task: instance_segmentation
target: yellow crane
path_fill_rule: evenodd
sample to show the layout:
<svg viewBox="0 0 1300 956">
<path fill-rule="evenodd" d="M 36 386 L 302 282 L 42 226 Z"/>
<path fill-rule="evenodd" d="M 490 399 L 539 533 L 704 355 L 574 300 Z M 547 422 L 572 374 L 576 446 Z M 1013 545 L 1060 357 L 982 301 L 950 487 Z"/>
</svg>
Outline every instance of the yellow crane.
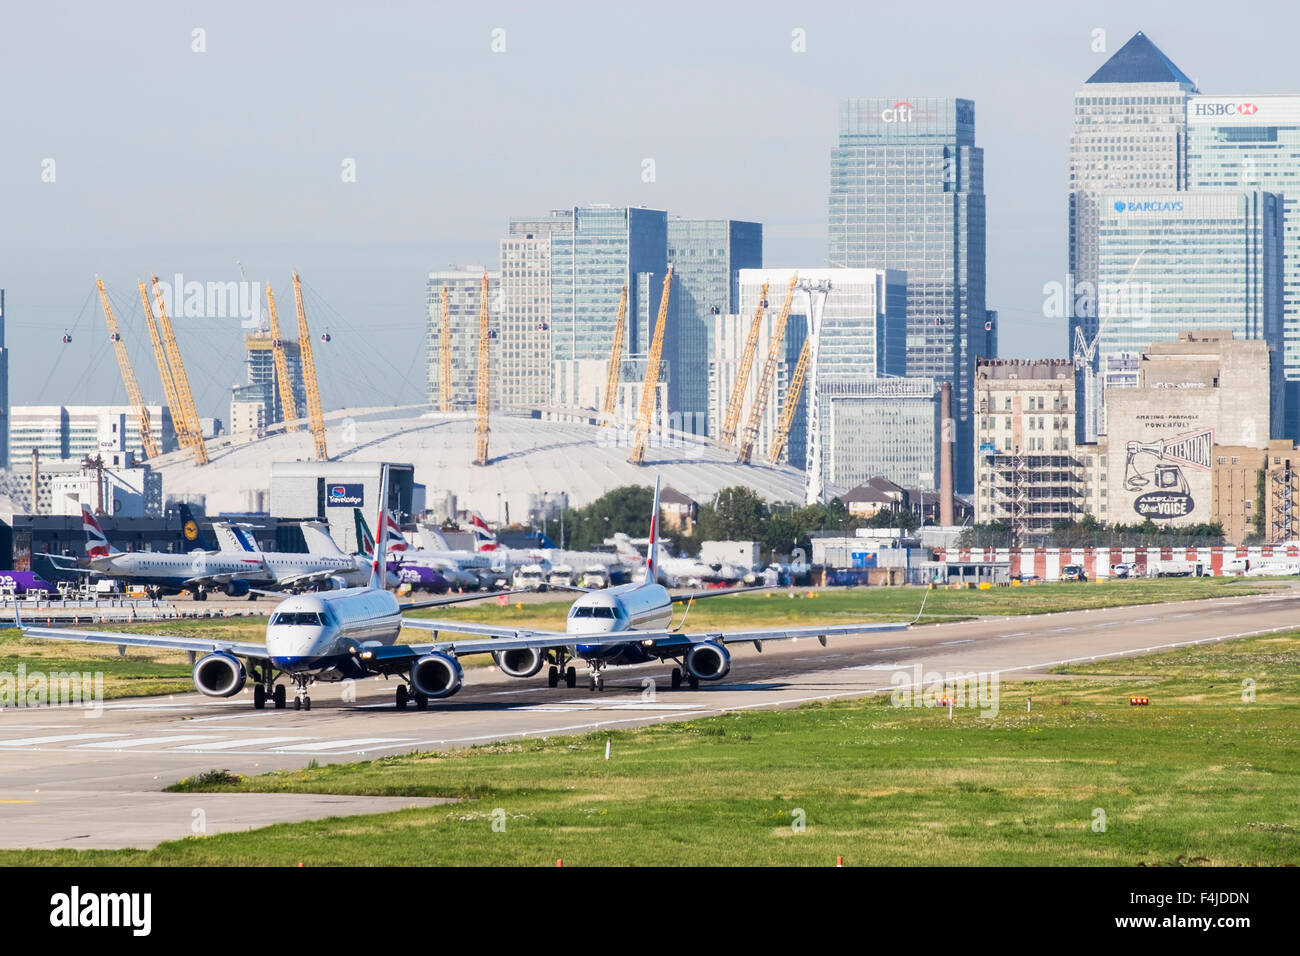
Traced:
<svg viewBox="0 0 1300 956">
<path fill-rule="evenodd" d="M 662 357 L 673 267 L 669 264 L 664 280 L 659 310 L 648 357 L 646 375 L 643 387 L 635 437 L 629 462 L 638 465 L 644 464 L 646 446 L 653 418 Z"/>
<path fill-rule="evenodd" d="M 760 301 L 749 330 L 722 428 L 719 439 L 726 445 L 734 442 L 747 386 L 754 361 L 762 324 L 763 315 L 767 304 L 768 284 L 764 283 L 761 290 Z"/>
<path fill-rule="evenodd" d="M 281 332 L 272 288 L 269 279 L 266 283 L 266 293 L 276 375 L 282 407 L 283 420 L 286 424 L 285 431 L 298 431 L 298 426 L 290 423 L 296 420 L 299 416 L 293 389 L 293 382 L 289 374 L 287 358 Z"/>
<path fill-rule="evenodd" d="M 139 282 L 138 287 L 142 302 L 145 317 L 168 408 L 171 414 L 178 444 L 182 449 L 191 447 L 191 442 L 180 413 L 174 380 L 153 312 L 145 282 Z"/>
<path fill-rule="evenodd" d="M 207 464 L 209 459 L 192 393 L 172 324 L 167 313 L 159 281 L 156 275 L 151 278 L 158 311 L 158 322 L 175 386 L 177 399 L 197 464 L 202 465 Z"/>
<path fill-rule="evenodd" d="M 612 424 L 617 404 L 617 393 L 625 332 L 628 285 L 624 284 L 621 294 L 617 314 L 612 346 L 608 365 L 605 391 L 602 400 L 601 426 Z"/>
<path fill-rule="evenodd" d="M 302 365 L 310 427 L 317 461 L 328 461 L 324 420 L 310 333 L 304 307 L 300 279 L 296 270 L 293 274 L 293 281 L 299 340 L 300 358 Z"/>
<path fill-rule="evenodd" d="M 753 449 L 769 397 L 776 370 L 784 344 L 785 331 L 791 307 L 793 294 L 797 279 L 797 274 L 791 277 L 783 305 L 773 328 L 767 356 L 758 381 L 756 396 L 743 432 L 737 459 L 745 464 L 751 461 Z"/>
<path fill-rule="evenodd" d="M 797 409 L 810 360 L 811 349 L 809 340 L 805 339 L 801 352 L 786 393 L 785 402 L 769 450 L 769 461 L 774 464 L 778 463 L 785 446 Z"/>
<path fill-rule="evenodd" d="M 449 293 L 447 285 L 442 285 L 441 290 L 440 372 L 440 388 L 441 410 L 446 413 L 452 410 L 453 399 L 451 341 L 449 311 Z"/>
<path fill-rule="evenodd" d="M 159 448 L 153 437 L 151 420 L 141 394 L 138 382 L 132 366 L 113 311 L 102 280 L 96 275 L 96 283 L 110 336 L 129 401 L 135 409 L 140 439 L 147 458 L 152 459 L 159 456 Z"/>
<path fill-rule="evenodd" d="M 479 324 L 478 360 L 477 377 L 477 397 L 476 452 L 475 465 L 488 465 L 490 380 L 489 279 L 485 269 L 482 279 Z"/>
</svg>

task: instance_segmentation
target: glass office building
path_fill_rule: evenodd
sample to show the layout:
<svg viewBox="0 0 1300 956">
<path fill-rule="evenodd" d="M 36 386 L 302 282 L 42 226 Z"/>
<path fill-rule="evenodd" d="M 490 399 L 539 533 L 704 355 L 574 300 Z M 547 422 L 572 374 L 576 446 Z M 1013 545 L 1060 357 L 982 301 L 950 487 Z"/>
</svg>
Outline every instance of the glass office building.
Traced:
<svg viewBox="0 0 1300 956">
<path fill-rule="evenodd" d="M 1100 368 L 1112 367 L 1112 358 L 1121 354 L 1138 355 L 1154 342 L 1178 340 L 1178 333 L 1229 329 L 1239 339 L 1262 339 L 1269 343 L 1276 386 L 1274 430 L 1280 431 L 1283 293 L 1282 288 L 1283 249 L 1282 202 L 1278 195 L 1261 191 L 1205 190 L 1198 192 L 1110 192 L 1099 194 L 1098 267 L 1101 318 L 1096 357 Z"/>
<path fill-rule="evenodd" d="M 669 219 L 667 226 L 668 260 L 673 265 L 675 279 L 670 306 L 675 321 L 675 360 L 670 367 L 668 403 L 670 411 L 682 413 L 683 429 L 704 435 L 708 429 L 708 376 L 711 323 L 715 317 L 735 313 L 738 300 L 738 278 L 740 269 L 757 269 L 762 267 L 762 227 L 760 223 L 728 220 Z"/>
<path fill-rule="evenodd" d="M 829 259 L 831 266 L 903 270 L 907 275 L 906 375 L 953 383 L 958 434 L 955 476 L 959 490 L 971 490 L 973 470 L 970 409 L 975 357 L 987 347 L 985 292 L 985 206 L 982 150 L 975 145 L 975 112 L 972 100 L 949 98 L 866 98 L 846 100 L 840 104 L 838 145 L 832 150 L 829 207 Z"/>
<path fill-rule="evenodd" d="M 1192 190 L 1220 188 L 1265 190 L 1283 195 L 1284 266 L 1283 271 L 1283 375 L 1285 382 L 1285 423 L 1282 436 L 1293 441 L 1300 439 L 1300 96 L 1288 95 L 1191 96 L 1187 104 L 1188 156 L 1188 188 Z"/>
<path fill-rule="evenodd" d="M 603 205 L 577 206 L 563 214 L 571 217 L 571 228 L 550 233 L 550 335 L 553 376 L 552 400 L 556 405 L 600 408 L 621 290 L 626 282 L 629 292 L 624 359 L 645 355 L 649 350 L 653 321 L 657 315 L 667 263 L 667 214 L 661 210 Z M 661 381 L 671 376 L 676 346 L 675 338 L 666 339 Z"/>
<path fill-rule="evenodd" d="M 940 425 L 939 392 L 930 378 L 882 378 L 873 380 L 842 380 L 826 382 L 821 386 L 823 463 L 825 481 L 847 491 L 878 475 L 907 488 L 935 489 L 938 476 Z"/>
<path fill-rule="evenodd" d="M 1095 292 L 1098 280 L 1099 193 L 1126 189 L 1180 191 L 1186 188 L 1186 103 L 1196 85 L 1141 31 L 1114 53 L 1087 81 L 1074 97 L 1074 124 L 1069 150 L 1069 274 L 1072 282 L 1068 348 L 1072 356 L 1076 348 L 1076 330 L 1081 330 L 1085 343 L 1092 343 L 1099 332 Z M 1076 376 L 1076 440 L 1095 443 L 1099 432 L 1099 392 L 1087 384 L 1097 382 L 1095 358 L 1090 374 Z"/>
<path fill-rule="evenodd" d="M 478 265 L 451 265 L 447 269 L 431 272 L 427 282 L 426 364 L 427 368 L 426 401 L 434 408 L 441 408 L 442 322 L 442 288 L 448 289 L 448 314 L 452 402 L 453 408 L 462 410 L 474 407 L 477 395 L 479 330 L 483 275 L 487 274 L 489 282 L 489 321 L 491 330 L 499 329 L 500 311 L 499 274 Z M 494 340 L 490 349 L 490 371 L 493 380 L 499 363 L 499 347 Z M 496 405 L 498 392 L 494 385 L 491 400 Z"/>
</svg>

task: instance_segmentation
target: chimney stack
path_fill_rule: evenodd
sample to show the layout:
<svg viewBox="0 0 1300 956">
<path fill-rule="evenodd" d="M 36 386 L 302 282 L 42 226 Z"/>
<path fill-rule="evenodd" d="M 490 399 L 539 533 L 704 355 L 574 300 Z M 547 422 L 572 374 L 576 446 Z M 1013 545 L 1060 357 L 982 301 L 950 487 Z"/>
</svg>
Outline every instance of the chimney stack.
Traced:
<svg viewBox="0 0 1300 956">
<path fill-rule="evenodd" d="M 954 468 L 953 445 L 955 441 L 955 423 L 952 416 L 952 385 L 945 382 L 940 385 L 940 407 L 941 419 L 940 452 L 939 513 L 939 523 L 943 526 L 951 526 L 955 525 L 954 504 Z"/>
</svg>

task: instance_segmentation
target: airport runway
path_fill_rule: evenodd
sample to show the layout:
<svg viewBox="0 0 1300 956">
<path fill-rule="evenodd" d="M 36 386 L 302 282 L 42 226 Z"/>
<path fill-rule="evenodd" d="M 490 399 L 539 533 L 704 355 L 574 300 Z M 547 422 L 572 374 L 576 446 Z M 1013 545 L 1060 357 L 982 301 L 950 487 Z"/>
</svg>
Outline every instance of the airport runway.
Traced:
<svg viewBox="0 0 1300 956">
<path fill-rule="evenodd" d="M 920 664 L 922 672 L 999 672 L 1006 680 L 1044 671 L 1062 662 L 1127 654 L 1300 627 L 1300 587 L 1288 585 L 1267 595 L 928 625 L 894 633 L 832 639 L 826 649 L 811 639 L 765 644 L 761 654 L 748 644 L 731 646 L 734 663 L 726 681 L 696 690 L 669 691 L 670 664 L 606 670 L 606 690 L 590 693 L 580 675 L 578 689 L 548 689 L 543 673 L 527 680 L 510 679 L 493 669 L 469 669 L 461 692 L 422 711 L 395 711 L 392 682 L 374 679 L 355 683 L 355 701 L 342 700 L 343 685 L 315 685 L 311 712 L 252 710 L 251 691 L 226 701 L 193 694 L 105 703 L 99 717 L 76 708 L 6 709 L 0 714 L 0 848 L 146 846 L 189 834 L 194 795 L 159 796 L 157 790 L 181 778 L 218 767 L 245 774 L 423 750 L 441 750 L 521 737 L 562 735 L 700 717 L 740 709 L 787 707 L 805 702 L 893 691 L 892 676 Z M 391 809 L 363 798 L 278 797 L 274 802 L 243 794 L 218 802 L 203 796 L 209 830 Z M 182 815 L 160 811 L 160 801 L 186 809 Z M 1020 708 L 1024 702 L 1002 698 L 1001 708 Z"/>
</svg>

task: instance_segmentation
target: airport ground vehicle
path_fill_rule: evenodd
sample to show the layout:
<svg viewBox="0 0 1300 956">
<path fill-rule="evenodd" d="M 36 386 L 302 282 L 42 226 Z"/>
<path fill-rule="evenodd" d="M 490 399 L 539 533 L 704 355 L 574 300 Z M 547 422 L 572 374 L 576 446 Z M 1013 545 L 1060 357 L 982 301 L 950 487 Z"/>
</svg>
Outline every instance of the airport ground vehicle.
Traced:
<svg viewBox="0 0 1300 956">
<path fill-rule="evenodd" d="M 1061 580 L 1066 581 L 1086 581 L 1087 577 L 1083 565 L 1071 564 L 1063 567 L 1061 573 Z"/>
</svg>

